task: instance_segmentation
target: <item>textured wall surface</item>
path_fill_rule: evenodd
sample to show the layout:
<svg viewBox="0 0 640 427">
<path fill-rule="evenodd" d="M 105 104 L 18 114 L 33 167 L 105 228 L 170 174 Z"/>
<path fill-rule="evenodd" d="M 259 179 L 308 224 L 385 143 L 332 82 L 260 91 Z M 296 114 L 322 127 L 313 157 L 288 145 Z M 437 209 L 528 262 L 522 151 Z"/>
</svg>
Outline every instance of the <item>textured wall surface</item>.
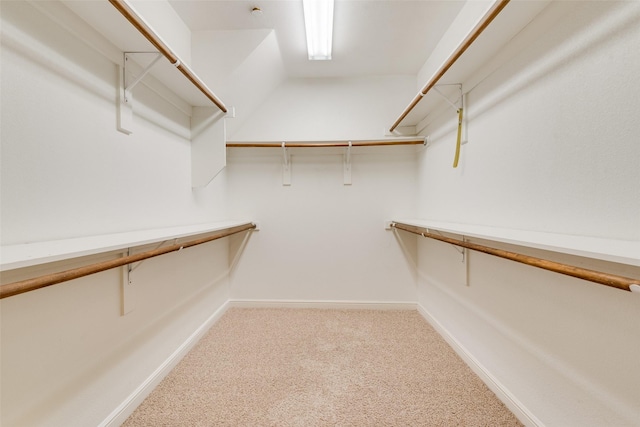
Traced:
<svg viewBox="0 0 640 427">
<path fill-rule="evenodd" d="M 640 239 L 640 147 L 637 143 L 640 130 L 640 87 L 636 76 L 640 66 L 638 55 L 630 55 L 640 41 L 640 6 L 634 2 L 563 2 L 551 4 L 494 58 L 478 70 L 467 90 L 468 143 L 463 146 L 459 168 L 451 168 L 455 145 L 455 115 L 446 110 L 425 129 L 433 144 L 419 158 L 420 218 L 536 231 L 636 241 Z M 508 393 L 513 400 L 529 410 L 528 420 L 546 425 L 636 425 L 640 415 L 640 406 L 634 396 L 640 376 L 636 362 L 640 356 L 640 305 L 636 295 L 472 252 L 468 260 L 468 287 L 464 282 L 465 270 L 460 255 L 449 245 L 420 239 L 418 246 L 419 303 Z M 640 268 L 503 245 L 507 249 L 594 269 L 640 278 Z"/>
<path fill-rule="evenodd" d="M 28 2 L 2 2 L 2 156 L 1 160 L 2 244 L 6 245 L 214 221 L 224 216 L 226 201 L 224 174 L 201 191 L 191 189 L 190 118 L 142 85 L 137 86 L 133 135 L 127 136 L 116 130 L 116 65 L 48 18 Z M 121 269 L 115 269 L 0 301 L 2 352 L 2 426 L 78 426 L 99 425 L 161 366 L 228 298 L 228 242 L 223 240 L 143 262 L 134 272 L 133 312 L 121 316 Z M 1 273 L 5 283 L 119 257 L 118 252 Z"/>
</svg>

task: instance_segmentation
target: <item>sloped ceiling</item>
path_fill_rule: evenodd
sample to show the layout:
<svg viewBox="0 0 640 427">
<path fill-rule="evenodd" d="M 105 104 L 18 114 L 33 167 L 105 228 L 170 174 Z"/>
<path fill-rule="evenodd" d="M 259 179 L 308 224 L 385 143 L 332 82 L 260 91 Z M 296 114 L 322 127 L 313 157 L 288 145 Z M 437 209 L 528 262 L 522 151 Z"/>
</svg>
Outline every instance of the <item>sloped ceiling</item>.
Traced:
<svg viewBox="0 0 640 427">
<path fill-rule="evenodd" d="M 286 74 L 290 77 L 344 77 L 403 74 L 416 75 L 433 49 L 464 4 L 464 1 L 388 0 L 336 0 L 334 14 L 333 60 L 329 61 L 311 61 L 307 59 L 302 0 L 222 0 L 218 1 L 186 0 L 169 0 L 171 5 L 193 34 L 208 31 L 241 31 L 274 30 Z M 263 12 L 260 16 L 251 15 L 251 9 L 258 6 Z M 227 61 L 226 55 L 218 55 L 217 61 Z M 234 49 L 227 44 L 228 51 Z"/>
<path fill-rule="evenodd" d="M 465 1 L 397 0 L 336 0 L 334 11 L 333 55 L 331 61 L 308 61 L 307 54 L 302 0 L 167 0 L 178 16 L 191 31 L 193 67 L 198 73 L 228 105 L 235 107 L 236 119 L 227 122 L 228 135 L 235 135 L 247 123 L 261 121 L 252 114 L 288 79 L 347 79 L 402 75 L 415 77 L 433 50 L 465 4 Z M 257 6 L 263 12 L 257 15 L 250 12 Z M 289 108 L 307 108 L 306 104 Z"/>
<path fill-rule="evenodd" d="M 192 33 L 192 51 L 193 65 L 202 79 L 216 88 L 216 94 L 235 110 L 235 119 L 227 122 L 228 133 L 232 134 L 247 118 L 250 113 L 276 88 L 287 78 L 283 67 L 279 48 L 273 30 L 248 30 L 201 31 Z M 222 62 L 219 58 L 226 58 Z"/>
</svg>

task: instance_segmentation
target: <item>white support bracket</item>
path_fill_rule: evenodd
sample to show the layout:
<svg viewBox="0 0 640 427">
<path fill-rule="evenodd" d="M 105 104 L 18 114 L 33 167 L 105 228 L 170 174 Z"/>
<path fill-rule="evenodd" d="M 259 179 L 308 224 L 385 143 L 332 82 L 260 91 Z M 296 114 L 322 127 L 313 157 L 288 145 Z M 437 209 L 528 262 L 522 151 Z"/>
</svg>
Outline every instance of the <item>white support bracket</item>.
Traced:
<svg viewBox="0 0 640 427">
<path fill-rule="evenodd" d="M 291 158 L 290 154 L 287 149 L 285 142 L 282 142 L 283 158 L 283 173 L 282 177 L 283 181 L 283 186 L 291 186 Z"/>
<path fill-rule="evenodd" d="M 125 89 L 124 87 L 125 102 L 127 102 L 131 96 L 131 92 L 136 85 L 149 73 L 152 68 L 163 56 L 161 53 L 156 53 L 156 57 L 142 70 L 138 76 L 136 76 L 132 82 L 127 82 L 128 69 L 129 57 L 129 53 L 125 52 L 124 55 L 124 75 Z"/>
<path fill-rule="evenodd" d="M 122 268 L 121 297 L 121 315 L 123 316 L 133 311 L 135 304 L 135 296 L 134 277 L 133 272 L 146 260 L 143 260 L 136 263 L 135 265 L 131 263 L 124 265 Z M 163 246 L 168 241 L 164 240 L 153 249 L 156 250 Z M 129 247 L 126 252 L 121 256 L 128 256 L 132 255 L 132 251 Z M 177 244 L 177 238 L 173 240 L 173 244 Z"/>
<path fill-rule="evenodd" d="M 126 86 L 124 80 L 125 72 L 123 66 L 118 66 L 118 84 L 119 86 L 117 102 L 117 130 L 130 136 L 133 131 L 133 109 L 131 99 L 129 102 L 125 101 L 125 88 Z"/>
<path fill-rule="evenodd" d="M 121 299 L 121 315 L 123 316 L 133 311 L 135 304 L 135 289 L 133 285 L 133 281 L 131 264 L 122 265 Z M 127 256 L 131 255 L 131 249 L 129 248 L 127 252 L 123 253 L 123 256 Z"/>
<path fill-rule="evenodd" d="M 452 243 L 449 243 L 450 246 L 459 253 L 461 254 L 462 258 L 461 257 L 461 262 L 465 262 L 466 256 L 465 248 L 464 247 L 460 247 Z M 437 230 L 426 229 L 427 233 L 431 233 L 436 234 L 440 236 L 442 236 L 441 232 Z M 466 242 L 466 238 L 463 234 L 462 238 L 462 242 Z M 421 237 L 425 237 L 423 232 Z"/>
<path fill-rule="evenodd" d="M 464 273 L 464 285 L 468 287 L 469 285 L 469 249 L 467 248 L 462 248 L 463 254 Z M 465 236 L 461 236 L 464 238 L 462 238 L 463 242 L 467 242 Z"/>
<path fill-rule="evenodd" d="M 456 112 L 463 107 L 462 102 L 463 97 L 462 90 L 462 84 L 457 83 L 455 84 L 442 84 L 434 86 L 433 90 L 441 96 Z M 458 86 L 459 95 L 457 101 L 453 102 L 437 88 L 440 86 Z"/>
<path fill-rule="evenodd" d="M 442 97 L 456 112 L 456 114 L 459 114 L 459 110 L 461 109 L 466 112 L 467 110 L 466 100 L 466 96 L 462 92 L 462 84 L 457 83 L 455 84 L 443 84 L 437 85 L 433 87 L 434 91 Z M 457 86 L 459 95 L 457 100 L 453 102 L 444 94 L 439 90 L 438 91 L 438 86 Z M 465 113 L 463 116 L 461 127 L 462 132 L 461 145 L 465 145 L 468 141 L 467 124 L 467 116 Z"/>
<path fill-rule="evenodd" d="M 119 67 L 118 73 L 119 77 L 119 87 L 117 104 L 118 124 L 118 130 L 128 135 L 133 132 L 133 97 L 132 90 L 150 71 L 155 64 L 164 56 L 158 52 L 124 52 L 123 67 Z M 133 53 L 140 53 L 155 54 L 156 56 L 131 82 L 127 82 L 129 73 L 130 75 L 129 56 Z"/>
<path fill-rule="evenodd" d="M 461 280 L 465 286 L 469 286 L 469 265 L 468 261 L 469 255 L 469 251 L 467 248 L 458 246 L 453 244 L 449 245 L 457 252 L 461 254 L 461 262 L 462 266 L 461 271 Z M 436 230 L 427 229 L 427 233 L 432 233 L 441 235 L 443 234 Z M 462 241 L 466 243 L 466 237 L 462 234 Z M 425 237 L 424 233 L 421 233 L 423 238 Z"/>
<path fill-rule="evenodd" d="M 351 159 L 351 155 L 352 143 L 350 140 L 348 143 L 348 147 L 346 147 L 345 152 L 343 159 L 344 181 L 344 185 L 352 185 L 352 176 Z"/>
</svg>

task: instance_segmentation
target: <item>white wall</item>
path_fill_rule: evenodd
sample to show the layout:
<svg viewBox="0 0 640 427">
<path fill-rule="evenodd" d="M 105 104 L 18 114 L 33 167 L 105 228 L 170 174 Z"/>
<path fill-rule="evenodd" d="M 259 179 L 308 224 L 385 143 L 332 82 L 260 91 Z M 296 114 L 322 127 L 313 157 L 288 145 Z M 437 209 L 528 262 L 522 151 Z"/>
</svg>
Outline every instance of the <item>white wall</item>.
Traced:
<svg viewBox="0 0 640 427">
<path fill-rule="evenodd" d="M 425 129 L 433 144 L 419 156 L 419 216 L 427 219 L 636 241 L 640 240 L 640 147 L 637 136 L 640 132 L 640 86 L 637 78 L 640 60 L 634 53 L 640 41 L 640 5 L 636 2 L 559 2 L 551 4 L 492 61 L 472 76 L 475 83 L 468 94 L 468 144 L 464 144 L 459 168 L 451 168 L 455 146 L 455 117 L 445 114 Z M 530 419 L 551 426 L 580 425 L 636 426 L 640 413 L 636 387 L 640 382 L 640 300 L 635 295 L 474 253 L 469 258 L 469 287 L 460 282 L 460 255 L 447 244 L 419 240 L 419 302 L 429 315 L 517 401 L 530 413 Z M 639 278 L 638 268 L 529 250 L 534 255 Z M 528 250 L 506 246 L 510 250 Z"/>
<path fill-rule="evenodd" d="M 384 230 L 383 222 L 416 209 L 411 186 L 415 179 L 415 151 L 399 148 L 378 148 L 363 152 L 355 149 L 352 158 L 352 186 L 343 185 L 343 159 L 341 153 L 324 148 L 293 150 L 291 186 L 282 186 L 282 155 L 279 149 L 233 149 L 228 158 L 229 190 L 233 194 L 232 203 L 235 210 L 259 221 L 261 230 L 253 234 L 232 276 L 232 298 L 252 300 L 342 301 L 361 302 L 414 302 L 416 298 L 415 276 L 392 233 Z M 410 256 L 415 256 L 415 247 L 409 247 Z"/>
<path fill-rule="evenodd" d="M 393 235 L 383 228 L 384 220 L 415 211 L 414 188 L 416 177 L 415 147 L 356 149 L 352 153 L 352 185 L 344 186 L 343 149 L 292 149 L 291 187 L 282 185 L 282 153 L 280 149 L 230 149 L 228 157 L 228 180 L 231 205 L 237 214 L 245 214 L 260 222 L 261 230 L 253 235 L 232 276 L 232 298 L 251 300 L 344 301 L 402 302 L 415 301 L 415 276 Z M 235 140 L 344 140 L 364 138 L 381 138 L 386 124 L 405 99 L 411 96 L 415 86 L 414 78 L 401 76 L 357 79 L 289 80 L 274 92 L 263 106 L 254 113 L 234 136 Z"/>
<path fill-rule="evenodd" d="M 1 212 L 2 245 L 214 221 L 226 217 L 225 175 L 221 174 L 207 187 L 196 191 L 191 189 L 190 118 L 141 85 L 137 87 L 133 135 L 127 136 L 116 131 L 116 66 L 46 17 L 28 2 L 2 2 Z M 135 293 L 134 312 L 120 316 L 120 268 L 0 301 L 1 328 L 2 426 L 87 426 L 101 423 L 162 365 L 228 298 L 228 241 L 220 241 L 146 261 L 133 272 Z M 109 254 L 2 273 L 3 283 L 121 256 Z"/>
<path fill-rule="evenodd" d="M 246 119 L 241 128 L 228 136 L 231 141 L 310 141 L 364 139 L 379 139 L 384 137 L 385 131 L 415 93 L 415 76 L 396 75 L 353 78 L 289 79 L 280 86 Z"/>
<path fill-rule="evenodd" d="M 224 217 L 224 179 L 202 190 L 191 191 L 190 118 L 142 85 L 135 87 L 135 132 L 129 136 L 115 131 L 116 66 L 54 24 L 28 4 L 9 2 L 3 9 L 3 65 L 2 192 L 3 244 L 7 244 L 211 221 L 215 216 Z M 41 215 L 44 208 L 49 215 Z"/>
<path fill-rule="evenodd" d="M 425 157 L 431 166 L 422 168 L 423 193 L 444 203 L 429 203 L 423 209 L 429 218 L 546 231 L 637 240 L 640 236 L 640 195 L 636 190 L 640 172 L 635 166 L 638 156 L 636 135 L 640 120 L 635 112 L 640 104 L 634 76 L 638 66 L 636 57 L 626 54 L 634 44 L 637 36 L 633 31 L 638 16 L 622 9 L 621 3 L 611 3 L 612 11 L 602 18 L 593 15 L 606 6 L 598 2 L 573 5 L 582 18 L 565 21 L 572 11 L 570 4 L 554 6 L 536 21 L 536 25 L 520 35 L 506 51 L 513 58 L 468 93 L 469 144 L 464 147 L 460 169 L 450 169 L 456 135 L 443 135 L 454 131 L 455 117 L 442 125 L 434 124 L 427 131 L 436 143 Z M 430 185 L 436 178 L 444 182 L 440 185 Z M 442 155 L 446 161 L 434 161 Z"/>
<path fill-rule="evenodd" d="M 147 260 L 133 272 L 133 311 L 123 316 L 120 312 L 121 269 L 115 269 L 1 300 L 2 338 L 2 426 L 79 426 L 98 425 L 104 421 L 117 419 L 119 406 L 140 397 L 136 393 L 174 354 L 229 298 L 228 279 L 228 247 L 226 241 L 220 240 L 209 244 Z M 116 258 L 119 254 L 109 254 L 41 267 L 3 273 L 3 281 L 9 282 Z M 123 411 L 132 410 L 142 400 L 136 400 L 131 407 L 122 407 Z M 136 250 L 154 249 L 155 245 Z"/>
</svg>

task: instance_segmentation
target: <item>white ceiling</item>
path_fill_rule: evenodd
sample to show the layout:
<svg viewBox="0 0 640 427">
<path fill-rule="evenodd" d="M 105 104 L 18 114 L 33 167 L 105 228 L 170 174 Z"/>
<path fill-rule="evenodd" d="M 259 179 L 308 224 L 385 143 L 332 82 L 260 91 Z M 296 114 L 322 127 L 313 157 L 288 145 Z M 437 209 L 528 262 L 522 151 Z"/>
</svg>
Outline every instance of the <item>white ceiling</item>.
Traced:
<svg viewBox="0 0 640 427">
<path fill-rule="evenodd" d="M 336 0 L 334 11 L 333 59 L 329 61 L 311 61 L 307 60 L 302 0 L 168 0 L 172 7 L 193 32 L 205 31 L 273 29 L 276 35 L 286 73 L 292 77 L 327 77 L 402 74 L 416 75 L 420 68 L 464 4 L 464 1 L 406 0 Z M 261 16 L 251 15 L 251 9 L 257 6 L 263 11 Z"/>
</svg>

